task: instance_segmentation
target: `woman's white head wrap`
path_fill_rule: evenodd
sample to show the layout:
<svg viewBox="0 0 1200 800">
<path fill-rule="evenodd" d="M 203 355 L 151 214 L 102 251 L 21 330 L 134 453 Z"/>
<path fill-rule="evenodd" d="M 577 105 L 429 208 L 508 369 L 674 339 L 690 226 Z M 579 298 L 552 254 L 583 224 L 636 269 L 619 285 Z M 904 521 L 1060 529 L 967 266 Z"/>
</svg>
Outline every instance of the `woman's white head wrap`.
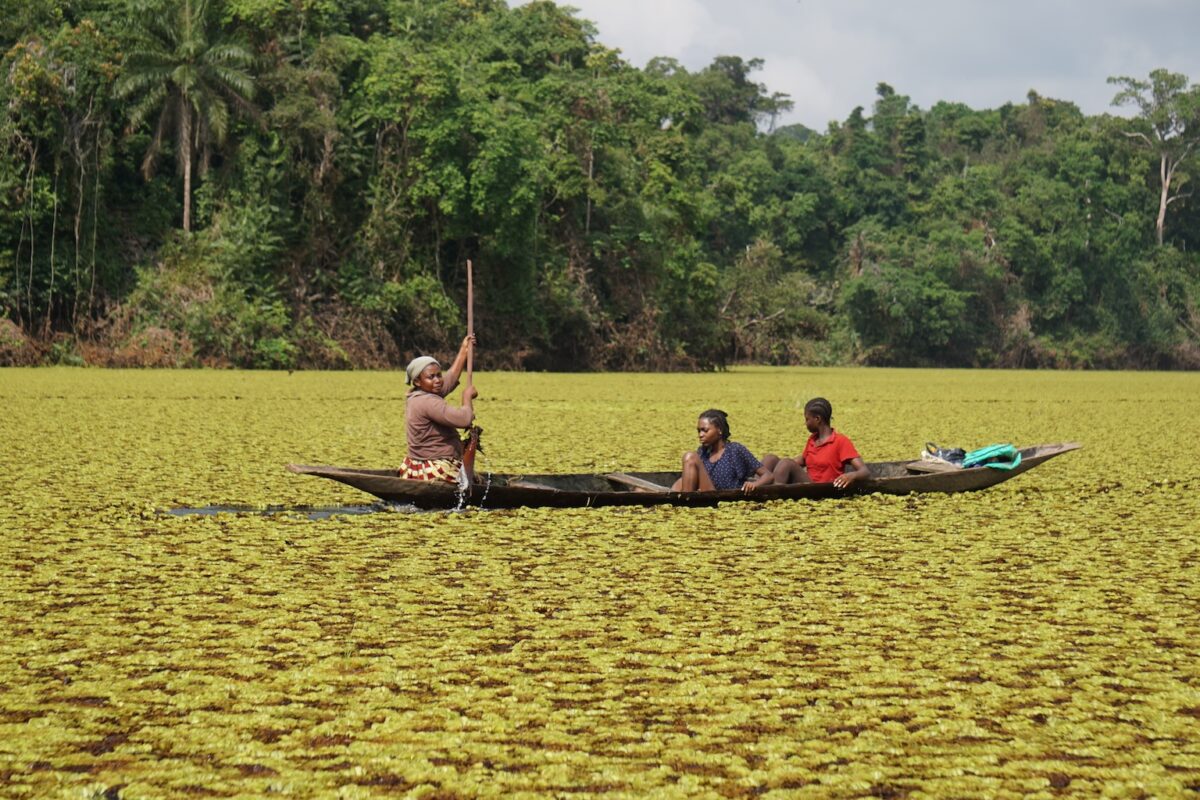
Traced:
<svg viewBox="0 0 1200 800">
<path fill-rule="evenodd" d="M 406 372 L 406 383 L 410 385 L 414 385 L 417 378 L 430 364 L 439 364 L 435 358 L 428 356 L 419 356 L 411 361 L 407 367 Z"/>
</svg>

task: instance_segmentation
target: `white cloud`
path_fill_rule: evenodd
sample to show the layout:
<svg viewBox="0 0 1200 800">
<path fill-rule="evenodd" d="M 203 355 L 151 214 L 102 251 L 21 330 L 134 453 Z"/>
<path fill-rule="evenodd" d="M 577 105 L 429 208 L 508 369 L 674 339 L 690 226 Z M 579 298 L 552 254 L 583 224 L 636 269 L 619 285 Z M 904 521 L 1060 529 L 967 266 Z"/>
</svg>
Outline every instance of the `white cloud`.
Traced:
<svg viewBox="0 0 1200 800">
<path fill-rule="evenodd" d="M 806 119 L 820 119 L 831 121 L 844 115 L 837 101 L 837 94 L 833 86 L 805 60 L 797 56 L 777 57 L 767 61 L 758 77 L 758 82 L 765 84 L 773 91 L 782 91 L 777 87 L 788 86 L 794 109 L 780 124 L 792 121 L 799 115 Z M 824 123 L 818 129 L 824 130 Z"/>
<path fill-rule="evenodd" d="M 607 46 L 620 49 L 624 58 L 639 68 L 654 56 L 678 56 L 705 39 L 706 32 L 715 28 L 716 24 L 709 12 L 699 0 L 584 0 L 572 0 L 561 5 L 569 5 L 580 9 L 580 16 L 597 24 L 598 40 Z"/>
<path fill-rule="evenodd" d="M 1114 111 L 1109 104 L 1115 92 L 1105 81 L 1111 75 L 1145 76 L 1159 66 L 1200 79 L 1200 52 L 1193 40 L 1200 27 L 1200 2 L 1185 0 L 926 0 L 919 3 L 872 0 L 568 0 L 582 16 L 597 23 L 599 42 L 620 49 L 628 61 L 640 67 L 653 56 L 673 56 L 689 69 L 701 69 L 720 54 L 764 59 L 765 67 L 757 77 L 770 91 L 791 94 L 796 108 L 783 122 L 801 122 L 822 131 L 832 119 L 844 119 L 855 106 L 871 107 L 877 83 L 884 81 L 925 109 L 941 100 L 962 102 L 976 108 L 992 108 L 1007 102 L 1023 102 L 1029 91 L 1077 103 L 1086 114 Z"/>
</svg>

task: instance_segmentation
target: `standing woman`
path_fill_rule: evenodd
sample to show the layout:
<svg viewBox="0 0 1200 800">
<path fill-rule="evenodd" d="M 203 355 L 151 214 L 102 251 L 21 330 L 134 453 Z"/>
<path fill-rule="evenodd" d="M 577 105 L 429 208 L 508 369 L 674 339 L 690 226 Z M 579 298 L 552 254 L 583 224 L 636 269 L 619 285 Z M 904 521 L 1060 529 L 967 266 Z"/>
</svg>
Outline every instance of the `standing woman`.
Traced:
<svg viewBox="0 0 1200 800">
<path fill-rule="evenodd" d="M 785 458 L 776 460 L 774 456 L 764 456 L 764 461 L 773 468 L 774 482 L 781 484 L 798 483 L 803 481 L 805 470 L 813 483 L 833 483 L 836 488 L 844 489 L 871 475 L 869 471 L 850 439 L 834 430 L 831 425 L 832 407 L 828 400 L 818 397 L 809 401 L 804 408 L 805 426 L 811 434 L 801 455 L 794 459 Z"/>
<path fill-rule="evenodd" d="M 730 429 L 725 411 L 710 409 L 700 415 L 697 424 L 697 432 L 700 446 L 698 450 L 684 453 L 682 461 L 682 474 L 672 487 L 672 491 L 706 491 L 740 489 L 748 494 L 757 488 L 772 483 L 772 473 L 758 461 L 744 445 L 730 441 Z"/>
<path fill-rule="evenodd" d="M 473 334 L 465 337 L 453 363 L 445 375 L 436 359 L 426 355 L 413 359 L 406 369 L 406 382 L 412 386 L 406 398 L 406 420 L 407 454 L 398 472 L 399 477 L 410 480 L 457 482 L 462 465 L 463 443 L 457 430 L 469 428 L 474 420 L 473 399 L 479 394 L 473 385 L 468 385 L 463 393 L 461 408 L 452 406 L 444 398 L 456 388 L 470 347 L 476 342 Z"/>
</svg>

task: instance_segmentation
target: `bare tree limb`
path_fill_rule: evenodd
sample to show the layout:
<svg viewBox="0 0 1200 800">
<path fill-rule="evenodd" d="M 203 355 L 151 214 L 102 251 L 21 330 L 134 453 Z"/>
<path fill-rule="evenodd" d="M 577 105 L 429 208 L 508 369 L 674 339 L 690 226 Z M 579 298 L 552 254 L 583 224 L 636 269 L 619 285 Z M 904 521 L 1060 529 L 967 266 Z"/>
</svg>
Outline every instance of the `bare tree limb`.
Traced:
<svg viewBox="0 0 1200 800">
<path fill-rule="evenodd" d="M 720 309 L 719 314 L 725 316 L 730 306 L 733 302 L 737 294 L 737 289 L 735 288 L 730 293 L 728 297 Z"/>
<path fill-rule="evenodd" d="M 1194 336 L 1200 339 L 1200 332 L 1199 332 L 1181 316 L 1177 319 L 1179 323 Z"/>
<path fill-rule="evenodd" d="M 753 326 L 763 324 L 781 316 L 787 309 L 779 309 L 779 310 L 771 314 L 761 317 L 750 319 L 741 326 L 744 328 L 749 328 Z"/>
<path fill-rule="evenodd" d="M 1150 138 L 1143 133 L 1135 131 L 1123 131 L 1122 134 L 1129 138 L 1137 138 L 1142 140 L 1149 146 L 1153 146 L 1153 143 Z"/>
</svg>

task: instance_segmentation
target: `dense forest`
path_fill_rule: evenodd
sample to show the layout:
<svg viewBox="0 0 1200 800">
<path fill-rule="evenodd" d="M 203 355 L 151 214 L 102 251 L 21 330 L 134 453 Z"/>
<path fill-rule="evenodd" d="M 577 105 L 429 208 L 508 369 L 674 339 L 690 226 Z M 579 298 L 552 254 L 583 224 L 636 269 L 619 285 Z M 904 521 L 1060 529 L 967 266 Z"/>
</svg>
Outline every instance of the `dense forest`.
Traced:
<svg viewBox="0 0 1200 800">
<path fill-rule="evenodd" d="M 418 352 L 445 353 L 464 334 L 466 259 L 473 259 L 481 366 L 520 369 L 706 369 L 735 363 L 1200 368 L 1200 199 L 1189 196 L 1200 138 L 1200 89 L 1175 72 L 1112 78 L 1114 102 L 1133 114 L 1085 116 L 1073 103 L 1029 93 L 1026 102 L 983 111 L 947 101 L 919 109 L 899 89 L 879 82 L 875 102 L 820 131 L 777 123 L 792 101 L 754 80 L 761 61 L 730 55 L 694 72 L 667 58 L 631 66 L 575 13 L 544 0 L 510 9 L 503 0 L 0 0 L 0 363 L 337 368 L 396 365 Z"/>
</svg>

